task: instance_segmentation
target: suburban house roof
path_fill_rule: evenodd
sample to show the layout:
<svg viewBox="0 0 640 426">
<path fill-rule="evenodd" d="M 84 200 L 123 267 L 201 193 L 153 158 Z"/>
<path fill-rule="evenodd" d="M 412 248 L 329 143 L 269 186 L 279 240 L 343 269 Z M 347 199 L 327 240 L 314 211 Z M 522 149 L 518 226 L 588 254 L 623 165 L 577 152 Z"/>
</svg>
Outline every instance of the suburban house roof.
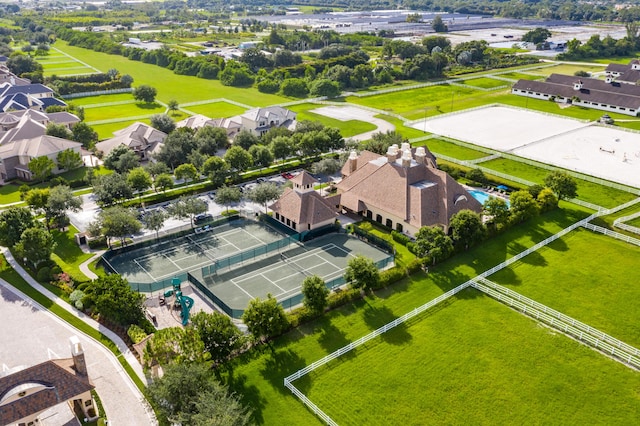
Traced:
<svg viewBox="0 0 640 426">
<path fill-rule="evenodd" d="M 287 188 L 276 202 L 269 206 L 270 209 L 286 217 L 299 224 L 306 224 L 315 225 L 337 217 L 336 207 L 332 205 L 314 190 L 302 192 L 291 188 Z"/>
<path fill-rule="evenodd" d="M 343 180 L 336 185 L 341 196 L 340 204 L 351 211 L 358 212 L 375 208 L 386 212 L 417 228 L 438 224 L 447 226 L 452 215 L 463 209 L 468 209 L 478 212 L 483 208 L 465 189 L 445 172 L 436 168 L 434 156 L 424 147 L 413 149 L 407 144 L 403 144 L 402 149 L 392 145 L 385 157 L 365 150 L 358 156 L 353 152 L 343 169 Z"/>
<path fill-rule="evenodd" d="M 47 135 L 43 135 L 33 138 L 17 140 L 6 144 L 0 145 L 0 158 L 9 158 L 15 156 L 26 156 L 32 158 L 54 154 L 69 149 L 74 149 L 83 145 L 81 143 Z"/>
<path fill-rule="evenodd" d="M 74 124 L 80 122 L 80 119 L 75 115 L 68 112 L 61 111 L 63 112 L 47 113 L 49 121 L 59 124 Z"/>
<path fill-rule="evenodd" d="M 71 359 L 50 360 L 34 366 L 26 368 L 0 378 L 0 424 L 9 424 L 76 397 L 94 389 L 88 377 L 78 374 L 74 368 L 74 361 Z M 21 392 L 30 389 L 35 391 L 10 402 L 7 400 Z"/>
<path fill-rule="evenodd" d="M 272 107 L 260 108 L 256 108 L 246 111 L 241 117 L 252 121 L 258 123 L 264 120 L 267 123 L 263 126 L 258 126 L 258 128 L 265 127 L 270 127 L 269 122 L 276 118 L 279 122 L 279 126 L 284 127 L 288 127 L 296 118 L 297 114 L 294 112 L 282 107 L 276 106 L 270 106 Z"/>
<path fill-rule="evenodd" d="M 12 85 L 7 86 L 9 87 L 0 88 L 0 96 L 8 96 L 19 93 L 34 95 L 39 94 L 53 93 L 53 90 L 43 84 L 35 83 L 36 84 L 20 85 L 22 86 Z"/>
<path fill-rule="evenodd" d="M 622 73 L 628 70 L 630 65 L 626 64 L 611 63 L 606 67 L 605 72 L 607 72 Z"/>
<path fill-rule="evenodd" d="M 17 140 L 30 139 L 44 135 L 46 130 L 46 125 L 41 121 L 43 114 L 46 122 L 46 115 L 37 111 L 31 110 L 26 110 L 24 114 L 20 118 L 18 124 L 14 127 L 6 131 L 0 138 L 0 146 L 10 143 Z"/>
<path fill-rule="evenodd" d="M 302 171 L 302 172 L 290 179 L 290 180 L 294 185 L 298 185 L 302 187 L 309 185 L 313 185 L 319 181 L 315 178 L 305 170 Z"/>
<path fill-rule="evenodd" d="M 514 84 L 513 88 L 521 90 L 537 92 L 558 96 L 570 99 L 576 96 L 583 102 L 599 103 L 609 105 L 634 109 L 640 108 L 640 86 L 616 83 L 608 83 L 604 81 L 592 78 L 579 78 L 574 76 L 570 76 L 557 74 L 553 74 L 543 81 L 520 80 Z M 578 91 L 574 87 L 575 83 L 580 83 L 582 87 Z"/>
<path fill-rule="evenodd" d="M 118 145 L 124 145 L 136 151 L 145 151 L 149 153 L 155 152 L 159 149 L 167 135 L 164 133 L 144 123 L 136 122 L 124 129 L 114 132 L 114 137 L 96 144 L 96 148 L 101 151 L 106 155 Z"/>
<path fill-rule="evenodd" d="M 215 121 L 208 117 L 201 114 L 197 114 L 186 118 L 176 123 L 176 128 L 187 127 L 193 129 L 198 129 L 207 125 L 211 126 L 215 126 Z"/>
</svg>

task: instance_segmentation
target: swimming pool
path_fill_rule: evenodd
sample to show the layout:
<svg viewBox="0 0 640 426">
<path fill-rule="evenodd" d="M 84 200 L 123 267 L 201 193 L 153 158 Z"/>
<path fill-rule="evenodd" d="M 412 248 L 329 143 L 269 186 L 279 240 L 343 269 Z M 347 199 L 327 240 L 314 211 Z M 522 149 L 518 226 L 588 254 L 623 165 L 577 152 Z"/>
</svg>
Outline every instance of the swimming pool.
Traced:
<svg viewBox="0 0 640 426">
<path fill-rule="evenodd" d="M 484 191 L 478 190 L 468 190 L 469 193 L 478 201 L 482 204 L 484 205 L 485 202 L 491 197 L 498 198 L 493 195 Z M 509 205 L 509 201 L 507 200 L 506 199 L 507 205 Z"/>
</svg>

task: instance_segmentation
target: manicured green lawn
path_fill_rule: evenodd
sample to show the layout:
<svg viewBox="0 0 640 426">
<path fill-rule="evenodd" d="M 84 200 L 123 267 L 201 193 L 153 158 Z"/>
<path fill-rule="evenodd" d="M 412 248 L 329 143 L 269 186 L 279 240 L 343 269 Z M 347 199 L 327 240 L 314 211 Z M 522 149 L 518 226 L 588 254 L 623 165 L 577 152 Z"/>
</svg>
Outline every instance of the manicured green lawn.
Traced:
<svg viewBox="0 0 640 426">
<path fill-rule="evenodd" d="M 400 133 L 404 138 L 409 139 L 417 138 L 422 137 L 429 133 L 422 131 L 418 130 L 414 128 L 405 126 L 403 121 L 395 117 L 383 114 L 379 114 L 374 117 L 380 118 L 392 124 L 396 127 L 396 132 Z"/>
<path fill-rule="evenodd" d="M 640 396 L 635 390 L 640 384 L 640 376 L 632 370 L 561 334 L 553 332 L 522 315 L 472 289 L 467 289 L 458 296 L 406 325 L 397 327 L 351 353 L 337 359 L 294 383 L 308 397 L 340 425 L 383 424 L 517 424 L 525 418 L 528 424 L 633 423 L 640 408 Z M 378 315 L 384 308 L 365 307 L 363 314 Z"/>
<path fill-rule="evenodd" d="M 527 74 L 515 72 L 509 72 L 511 73 L 500 74 L 501 77 L 507 78 L 515 80 L 523 79 L 530 80 L 540 80 L 543 78 L 540 76 L 538 76 Z"/>
<path fill-rule="evenodd" d="M 224 377 L 234 390 L 243 396 L 244 402 L 254 408 L 256 423 L 261 424 L 321 424 L 283 385 L 283 379 L 290 374 L 413 309 L 525 249 L 588 215 L 586 211 L 563 203 L 564 210 L 555 210 L 524 225 L 516 227 L 476 248 L 460 254 L 436 267 L 431 267 L 428 275 L 419 273 L 376 293 L 375 297 L 357 301 L 330 312 L 321 318 L 298 328 L 273 342 L 272 349 L 265 347 L 247 354 L 235 361 L 230 372 L 225 373 Z"/>
<path fill-rule="evenodd" d="M 640 217 L 633 219 L 626 222 L 625 223 L 631 226 L 640 227 Z"/>
<path fill-rule="evenodd" d="M 637 326 L 640 314 L 637 308 L 637 302 L 640 297 L 640 269 L 637 262 L 640 257 L 640 248 L 612 238 L 583 229 L 578 229 L 537 252 L 524 258 L 516 264 L 489 277 L 493 281 L 506 286 L 524 295 L 598 329 L 632 345 L 640 348 L 640 330 Z"/>
<path fill-rule="evenodd" d="M 527 71 L 533 74 L 536 74 L 544 76 L 548 76 L 555 73 L 555 74 L 574 75 L 575 71 L 597 72 L 601 72 L 605 70 L 605 65 L 601 66 L 585 65 L 561 64 L 553 66 L 538 69 Z"/>
<path fill-rule="evenodd" d="M 504 81 L 485 77 L 477 78 L 462 81 L 461 83 L 464 84 L 487 89 L 491 89 L 503 86 L 510 84 Z"/>
<path fill-rule="evenodd" d="M 66 60 L 62 60 L 42 63 L 43 67 L 44 70 L 48 70 L 52 68 L 63 68 L 81 66 L 85 66 L 74 60 L 67 58 Z"/>
<path fill-rule="evenodd" d="M 90 280 L 79 270 L 79 265 L 91 257 L 92 253 L 84 253 L 77 244 L 75 240 L 75 235 L 79 231 L 73 226 L 69 226 L 68 231 L 64 232 L 53 230 L 51 232 L 56 242 L 56 246 L 52 258 L 61 268 L 65 272 L 69 273 L 75 282 L 82 282 Z"/>
<path fill-rule="evenodd" d="M 178 75 L 165 68 L 130 60 L 122 56 L 102 53 L 69 45 L 62 40 L 58 40 L 53 46 L 78 59 L 91 65 L 104 72 L 111 68 L 117 68 L 121 74 L 130 74 L 134 79 L 134 87 L 144 84 L 155 87 L 158 92 L 157 98 L 164 102 L 174 99 L 180 103 L 219 98 L 229 98 L 248 105 L 265 106 L 285 102 L 289 99 L 276 95 L 264 94 L 253 88 L 239 88 L 224 86 L 217 80 L 200 79 L 195 77 Z"/>
<path fill-rule="evenodd" d="M 201 114 L 211 118 L 225 118 L 243 114 L 246 110 L 246 109 L 236 105 L 225 102 L 215 102 L 213 103 L 189 106 L 184 106 L 184 108 L 197 114 Z"/>
<path fill-rule="evenodd" d="M 471 97 L 477 96 L 480 91 L 458 86 L 451 86 L 447 84 L 428 87 L 359 98 L 351 96 L 345 99 L 350 102 L 400 114 L 409 120 L 423 118 L 426 110 L 430 115 L 436 115 L 440 113 L 451 112 L 453 103 L 453 110 L 457 110 L 456 102 L 459 104 Z"/>
<path fill-rule="evenodd" d="M 98 134 L 100 140 L 108 139 L 114 137 L 113 132 L 123 129 L 132 124 L 136 122 L 140 122 L 150 124 L 150 118 L 135 120 L 120 121 L 113 123 L 94 125 L 91 126 Z"/>
<path fill-rule="evenodd" d="M 462 160 L 471 160 L 489 156 L 489 154 L 449 142 L 445 140 L 437 138 L 432 138 L 425 141 L 419 142 L 414 145 L 419 146 L 425 145 L 434 153 L 447 155 Z"/>
<path fill-rule="evenodd" d="M 93 96 L 76 98 L 67 100 L 67 103 L 71 103 L 78 106 L 84 106 L 86 109 L 93 108 L 95 104 L 96 106 L 107 103 L 127 101 L 136 102 L 131 93 L 120 93 L 118 94 L 114 94 Z"/>
<path fill-rule="evenodd" d="M 291 110 L 297 113 L 297 120 L 299 121 L 304 120 L 317 121 L 328 127 L 338 128 L 341 132 L 342 136 L 346 138 L 367 132 L 375 130 L 376 126 L 372 123 L 355 120 L 342 121 L 311 112 L 311 110 L 317 109 L 324 106 L 320 105 L 307 103 L 308 104 L 301 104 L 288 107 Z"/>
<path fill-rule="evenodd" d="M 116 105 L 85 109 L 85 121 L 90 124 L 91 122 L 117 118 L 123 118 L 155 114 L 164 113 L 167 108 L 155 102 L 153 103 L 136 102 L 138 103 Z"/>
<path fill-rule="evenodd" d="M 614 207 L 636 198 L 633 194 L 580 179 L 576 179 L 578 187 L 578 199 L 599 205 L 605 207 Z M 545 178 L 550 172 L 550 171 L 540 167 L 533 166 L 513 160 L 502 158 L 492 160 L 481 163 L 482 166 L 518 177 L 537 183 L 542 184 Z"/>
</svg>

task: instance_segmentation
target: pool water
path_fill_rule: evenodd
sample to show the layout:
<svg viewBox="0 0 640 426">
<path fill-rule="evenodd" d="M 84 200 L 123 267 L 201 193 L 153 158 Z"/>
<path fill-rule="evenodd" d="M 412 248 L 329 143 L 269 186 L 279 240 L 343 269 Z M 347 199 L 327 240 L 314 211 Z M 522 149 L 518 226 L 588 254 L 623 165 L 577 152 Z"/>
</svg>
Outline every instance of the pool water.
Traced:
<svg viewBox="0 0 640 426">
<path fill-rule="evenodd" d="M 497 198 L 492 194 L 479 190 L 468 190 L 469 193 L 478 201 L 482 204 L 484 205 L 485 202 L 491 197 Z M 509 205 L 509 203 L 507 200 L 507 205 Z"/>
</svg>

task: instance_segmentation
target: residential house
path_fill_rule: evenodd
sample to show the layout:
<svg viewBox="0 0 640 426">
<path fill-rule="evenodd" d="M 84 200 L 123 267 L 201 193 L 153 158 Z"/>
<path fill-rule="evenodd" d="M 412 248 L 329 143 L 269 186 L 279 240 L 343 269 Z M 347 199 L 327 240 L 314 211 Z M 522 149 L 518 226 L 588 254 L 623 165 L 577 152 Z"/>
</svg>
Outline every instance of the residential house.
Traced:
<svg viewBox="0 0 640 426">
<path fill-rule="evenodd" d="M 0 111 L 4 112 L 16 110 L 33 109 L 41 111 L 45 111 L 48 106 L 67 106 L 64 102 L 55 98 L 53 90 L 41 84 L 35 84 L 17 85 L 14 77 L 11 77 L 11 81 L 0 84 Z"/>
<path fill-rule="evenodd" d="M 337 211 L 338 205 L 332 203 L 331 199 L 325 199 L 314 189 L 314 185 L 319 182 L 305 170 L 299 174 L 290 180 L 293 184 L 293 188 L 287 188 L 275 203 L 272 204 L 268 207 L 274 212 L 274 218 L 295 231 L 300 232 L 311 230 L 334 223 L 338 215 Z"/>
<path fill-rule="evenodd" d="M 230 119 L 240 123 L 243 130 L 247 130 L 258 136 L 261 136 L 273 127 L 285 127 L 292 130 L 295 129 L 297 113 L 278 106 L 272 106 L 264 108 L 254 108 L 237 117 Z"/>
<path fill-rule="evenodd" d="M 0 146 L 15 140 L 32 138 L 45 135 L 47 124 L 52 123 L 63 125 L 68 129 L 71 130 L 73 126 L 80 121 L 78 117 L 67 112 L 47 113 L 35 110 L 27 109 L 25 110 L 15 111 L 4 113 L 0 113 Z"/>
<path fill-rule="evenodd" d="M 635 59 L 626 64 L 610 63 L 605 70 L 606 74 L 614 78 L 617 82 L 635 85 L 640 81 L 640 60 Z"/>
<path fill-rule="evenodd" d="M 212 119 L 200 114 L 196 114 L 176 123 L 176 128 L 187 127 L 197 131 L 199 129 L 206 126 L 218 127 L 225 129 L 228 137 L 231 141 L 241 129 L 241 123 L 229 118 L 220 118 Z"/>
<path fill-rule="evenodd" d="M 156 129 L 144 123 L 136 122 L 124 129 L 114 132 L 114 137 L 97 143 L 95 148 L 106 156 L 116 147 L 120 145 L 127 146 L 139 155 L 141 161 L 146 161 L 150 160 L 152 155 L 158 152 L 162 146 L 167 134 Z"/>
<path fill-rule="evenodd" d="M 88 374 L 83 348 L 77 337 L 73 335 L 70 339 L 72 358 L 50 360 L 34 366 L 0 373 L 0 424 L 5 425 L 31 426 L 41 424 L 39 417 L 44 411 L 64 402 L 78 406 L 87 419 L 97 419 L 96 406 L 91 394 L 94 386 Z"/>
<path fill-rule="evenodd" d="M 425 146 L 412 149 L 408 143 L 403 143 L 400 149 L 395 145 L 391 146 L 384 156 L 367 151 L 360 153 L 352 152 L 342 170 L 343 179 L 336 185 L 338 190 L 340 207 L 347 212 L 357 214 L 380 223 L 399 232 L 415 235 L 421 227 L 437 225 L 448 231 L 451 217 L 463 209 L 467 209 L 480 213 L 483 206 L 469 194 L 466 189 L 445 172 L 437 168 L 436 159 Z"/>
<path fill-rule="evenodd" d="M 567 103 L 575 105 L 633 116 L 637 116 L 640 112 L 640 86 L 619 83 L 612 75 L 607 75 L 605 80 L 579 77 L 557 74 L 552 74 L 544 81 L 520 80 L 512 86 L 512 94 L 539 99 L 554 100 L 558 102 Z"/>
</svg>

